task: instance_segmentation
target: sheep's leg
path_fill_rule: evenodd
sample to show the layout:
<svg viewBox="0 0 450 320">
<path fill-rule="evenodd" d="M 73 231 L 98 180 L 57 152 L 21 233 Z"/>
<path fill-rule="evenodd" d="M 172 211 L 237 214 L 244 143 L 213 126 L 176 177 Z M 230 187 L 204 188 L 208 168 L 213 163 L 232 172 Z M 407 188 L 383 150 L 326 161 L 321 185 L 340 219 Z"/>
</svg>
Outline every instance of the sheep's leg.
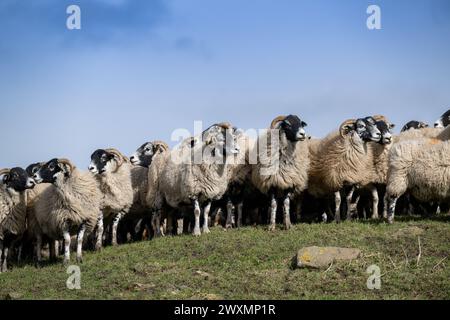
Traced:
<svg viewBox="0 0 450 320">
<path fill-rule="evenodd" d="M 161 232 L 164 237 L 167 233 L 167 219 L 163 219 L 162 224 L 160 224 L 161 228 Z M 160 216 L 161 218 L 161 215 Z"/>
<path fill-rule="evenodd" d="M 227 212 L 226 225 L 226 229 L 231 229 L 233 225 L 232 221 L 233 215 L 233 209 L 234 207 L 232 201 L 229 199 L 227 202 Z"/>
<path fill-rule="evenodd" d="M 77 263 L 81 263 L 83 262 L 82 257 L 82 248 L 84 236 L 86 228 L 85 224 L 83 223 L 80 227 L 80 228 L 77 235 L 77 253 L 76 259 L 77 257 Z"/>
<path fill-rule="evenodd" d="M 291 194 L 289 193 L 288 192 L 284 200 L 284 226 L 286 230 L 289 230 L 291 228 L 290 211 L 290 200 Z"/>
<path fill-rule="evenodd" d="M 336 192 L 335 193 L 335 222 L 338 223 L 341 221 L 340 213 L 341 197 L 340 192 L 338 191 Z M 347 220 L 351 219 L 349 218 L 351 217 L 347 216 Z"/>
<path fill-rule="evenodd" d="M 178 219 L 177 220 L 177 235 L 179 235 L 183 234 L 184 224 L 184 219 L 182 218 Z"/>
<path fill-rule="evenodd" d="M 374 219 L 379 219 L 378 209 L 379 201 L 378 191 L 376 187 L 374 186 L 371 187 L 372 201 L 372 214 L 371 218 Z"/>
<path fill-rule="evenodd" d="M 386 219 L 387 219 L 388 213 L 387 215 L 388 209 L 388 201 L 387 192 L 384 196 L 383 201 L 383 218 Z"/>
<path fill-rule="evenodd" d="M 174 224 L 173 215 L 169 212 L 167 215 L 167 221 L 166 234 L 170 236 L 174 235 L 173 234 L 173 228 Z"/>
<path fill-rule="evenodd" d="M 216 212 L 215 218 L 214 221 L 214 227 L 218 226 L 220 224 L 220 220 L 222 213 L 222 209 L 220 208 L 218 208 Z"/>
<path fill-rule="evenodd" d="M 240 201 L 237 206 L 237 228 L 238 228 L 242 227 L 243 219 L 243 203 L 244 202 Z"/>
<path fill-rule="evenodd" d="M 389 224 L 392 224 L 394 220 L 395 210 L 396 203 L 398 199 L 398 197 L 394 196 L 390 196 L 389 198 L 388 215 L 387 219 Z"/>
<path fill-rule="evenodd" d="M 63 231 L 64 245 L 64 260 L 63 262 L 66 266 L 70 261 L 70 251 L 71 237 L 69 232 L 67 229 Z"/>
<path fill-rule="evenodd" d="M 5 245 L 4 243 L 3 252 L 3 260 L 1 266 L 0 265 L 1 272 L 7 272 L 7 264 L 9 249 L 9 245 Z"/>
<path fill-rule="evenodd" d="M 113 221 L 112 232 L 112 244 L 113 246 L 117 246 L 118 242 L 117 236 L 117 232 L 118 226 L 120 221 L 124 215 L 124 213 L 123 212 L 119 212 L 115 217 Z"/>
<path fill-rule="evenodd" d="M 158 210 L 154 212 L 152 216 L 152 225 L 154 236 L 155 237 L 159 237 L 163 236 L 163 233 L 161 229 L 161 212 L 162 211 Z"/>
<path fill-rule="evenodd" d="M 4 244 L 3 240 L 0 239 L 0 273 L 4 272 L 3 271 L 2 269 L 3 263 L 3 258 Z"/>
<path fill-rule="evenodd" d="M 50 259 L 51 261 L 55 261 L 56 259 L 55 245 L 55 241 L 51 240 L 49 242 L 49 253 Z"/>
<path fill-rule="evenodd" d="M 353 195 L 355 190 L 355 186 L 352 186 L 351 190 L 349 192 L 346 197 L 347 209 L 347 217 L 351 217 L 352 215 L 352 203 Z"/>
<path fill-rule="evenodd" d="M 196 198 L 193 203 L 194 207 L 195 225 L 194 226 L 193 235 L 196 236 L 200 236 L 201 234 L 200 223 L 200 219 L 201 211 L 199 202 Z"/>
<path fill-rule="evenodd" d="M 60 250 L 60 243 L 57 239 L 56 241 L 55 239 L 54 244 L 56 256 L 56 258 L 59 254 Z"/>
<path fill-rule="evenodd" d="M 19 264 L 21 263 L 22 259 L 23 246 L 21 243 L 18 247 L 17 262 Z"/>
<path fill-rule="evenodd" d="M 209 226 L 209 215 L 211 207 L 211 202 L 209 201 L 205 207 L 204 210 L 204 218 L 203 229 L 203 233 L 210 233 Z"/>
<path fill-rule="evenodd" d="M 0 239 L 0 266 L 4 265 L 3 264 L 3 241 L 4 240 Z M 3 272 L 1 266 L 0 269 L 0 273 L 2 273 Z"/>
<path fill-rule="evenodd" d="M 301 198 L 299 197 L 296 203 L 296 209 L 295 207 L 296 213 L 296 223 L 300 223 L 301 219 L 302 203 L 303 198 Z"/>
<path fill-rule="evenodd" d="M 42 248 L 42 235 L 40 234 L 39 233 L 36 237 L 36 261 L 38 265 L 42 260 L 42 256 L 41 254 Z"/>
<path fill-rule="evenodd" d="M 274 193 L 271 196 L 271 205 L 269 209 L 270 211 L 270 220 L 269 231 L 274 231 L 276 228 L 276 221 L 277 205 L 277 201 Z"/>
<path fill-rule="evenodd" d="M 98 251 L 102 249 L 103 238 L 104 228 L 103 217 L 103 213 L 100 213 L 97 219 L 97 228 L 96 241 L 95 250 Z"/>
</svg>

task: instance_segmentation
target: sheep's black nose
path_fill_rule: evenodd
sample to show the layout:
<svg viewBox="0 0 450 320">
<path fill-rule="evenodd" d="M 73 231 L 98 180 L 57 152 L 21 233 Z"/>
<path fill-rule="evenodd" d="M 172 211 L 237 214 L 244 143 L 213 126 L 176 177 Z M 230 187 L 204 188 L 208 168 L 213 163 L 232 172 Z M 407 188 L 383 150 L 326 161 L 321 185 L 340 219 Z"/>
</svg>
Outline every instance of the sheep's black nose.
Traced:
<svg viewBox="0 0 450 320">
<path fill-rule="evenodd" d="M 131 156 L 130 159 L 132 161 L 136 160 L 135 159 L 135 156 Z"/>
</svg>

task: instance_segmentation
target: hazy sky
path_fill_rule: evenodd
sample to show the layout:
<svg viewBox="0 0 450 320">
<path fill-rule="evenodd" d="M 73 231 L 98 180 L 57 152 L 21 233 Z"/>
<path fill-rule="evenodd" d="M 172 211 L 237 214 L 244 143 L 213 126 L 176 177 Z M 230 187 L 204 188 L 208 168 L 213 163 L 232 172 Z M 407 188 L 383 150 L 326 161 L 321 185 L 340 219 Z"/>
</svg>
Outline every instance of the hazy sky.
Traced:
<svg viewBox="0 0 450 320">
<path fill-rule="evenodd" d="M 171 132 L 178 127 L 193 130 L 193 120 L 203 120 L 206 126 L 218 121 L 229 121 L 242 128 L 266 128 L 278 114 L 297 114 L 308 123 L 307 134 L 320 137 L 334 129 L 345 119 L 374 114 L 385 114 L 400 128 L 406 121 L 414 119 L 432 122 L 450 107 L 450 0 L 345 1 L 255 0 L 87 0 L 83 1 L 43 0 L 0 0 L 0 114 L 1 120 L 0 167 L 22 166 L 56 157 L 68 157 L 82 168 L 87 168 L 91 152 L 100 147 L 116 147 L 129 155 L 145 141 L 160 139 L 170 143 Z M 66 29 L 66 7 L 71 4 L 80 5 L 82 30 Z M 382 30 L 369 31 L 366 26 L 368 4 L 381 6 Z"/>
</svg>

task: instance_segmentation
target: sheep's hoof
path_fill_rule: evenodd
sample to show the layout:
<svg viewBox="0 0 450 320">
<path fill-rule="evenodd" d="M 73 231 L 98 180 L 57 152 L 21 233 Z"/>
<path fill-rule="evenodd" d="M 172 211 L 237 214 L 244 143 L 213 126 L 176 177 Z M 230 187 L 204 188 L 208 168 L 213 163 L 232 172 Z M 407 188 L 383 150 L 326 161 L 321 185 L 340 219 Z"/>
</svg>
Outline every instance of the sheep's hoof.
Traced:
<svg viewBox="0 0 450 320">
<path fill-rule="evenodd" d="M 393 218 L 388 218 L 387 220 L 388 224 L 393 224 L 394 220 Z"/>
<path fill-rule="evenodd" d="M 203 231 L 204 234 L 209 234 L 210 232 L 209 228 L 204 228 Z"/>
<path fill-rule="evenodd" d="M 276 229 L 276 225 L 270 225 L 268 229 L 270 231 L 275 231 Z"/>
<path fill-rule="evenodd" d="M 0 273 L 6 273 L 8 270 L 6 266 L 3 266 L 0 271 Z"/>
<path fill-rule="evenodd" d="M 83 262 L 83 258 L 81 257 L 77 257 L 77 259 L 76 259 L 78 264 L 82 264 Z"/>
<path fill-rule="evenodd" d="M 201 232 L 200 229 L 194 229 L 193 235 L 197 237 L 201 236 Z"/>
<path fill-rule="evenodd" d="M 227 224 L 225 228 L 226 230 L 231 229 L 233 228 L 232 224 Z"/>
<path fill-rule="evenodd" d="M 378 220 L 379 218 L 379 216 L 377 215 L 372 215 L 371 218 L 373 220 Z"/>
<path fill-rule="evenodd" d="M 64 266 L 68 266 L 70 263 L 70 259 L 68 258 L 64 258 L 63 263 Z"/>
<path fill-rule="evenodd" d="M 289 223 L 290 224 L 285 224 L 284 226 L 285 230 L 287 230 L 291 229 L 291 224 Z"/>
</svg>

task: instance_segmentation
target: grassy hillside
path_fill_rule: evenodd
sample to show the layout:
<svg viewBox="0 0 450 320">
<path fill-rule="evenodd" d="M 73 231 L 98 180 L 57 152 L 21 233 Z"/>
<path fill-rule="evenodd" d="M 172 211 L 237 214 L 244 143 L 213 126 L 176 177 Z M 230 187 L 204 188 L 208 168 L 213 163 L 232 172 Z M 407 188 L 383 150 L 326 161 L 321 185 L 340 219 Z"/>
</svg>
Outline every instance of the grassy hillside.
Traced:
<svg viewBox="0 0 450 320">
<path fill-rule="evenodd" d="M 295 225 L 291 231 L 278 230 L 270 233 L 262 227 L 256 228 L 250 227 L 226 232 L 217 228 L 210 234 L 197 238 L 190 236 L 169 237 L 145 242 L 106 248 L 100 253 L 87 253 L 82 268 L 81 290 L 67 290 L 66 285 L 66 268 L 59 264 L 48 265 L 39 269 L 29 265 L 16 267 L 8 273 L 0 275 L 0 298 L 11 297 L 21 299 L 233 299 L 450 299 L 450 216 L 440 216 L 432 220 L 416 219 L 405 219 L 392 225 L 363 222 Z M 292 259 L 299 248 L 310 245 L 355 247 L 362 250 L 363 256 L 356 261 L 333 264 L 328 270 L 291 269 Z M 381 290 L 368 291 L 366 268 L 374 263 L 381 268 L 382 278 Z M 419 252 L 418 237 L 398 230 L 414 226 L 421 228 L 425 232 L 420 236 L 421 248 L 421 257 L 417 265 L 417 257 Z"/>
</svg>

